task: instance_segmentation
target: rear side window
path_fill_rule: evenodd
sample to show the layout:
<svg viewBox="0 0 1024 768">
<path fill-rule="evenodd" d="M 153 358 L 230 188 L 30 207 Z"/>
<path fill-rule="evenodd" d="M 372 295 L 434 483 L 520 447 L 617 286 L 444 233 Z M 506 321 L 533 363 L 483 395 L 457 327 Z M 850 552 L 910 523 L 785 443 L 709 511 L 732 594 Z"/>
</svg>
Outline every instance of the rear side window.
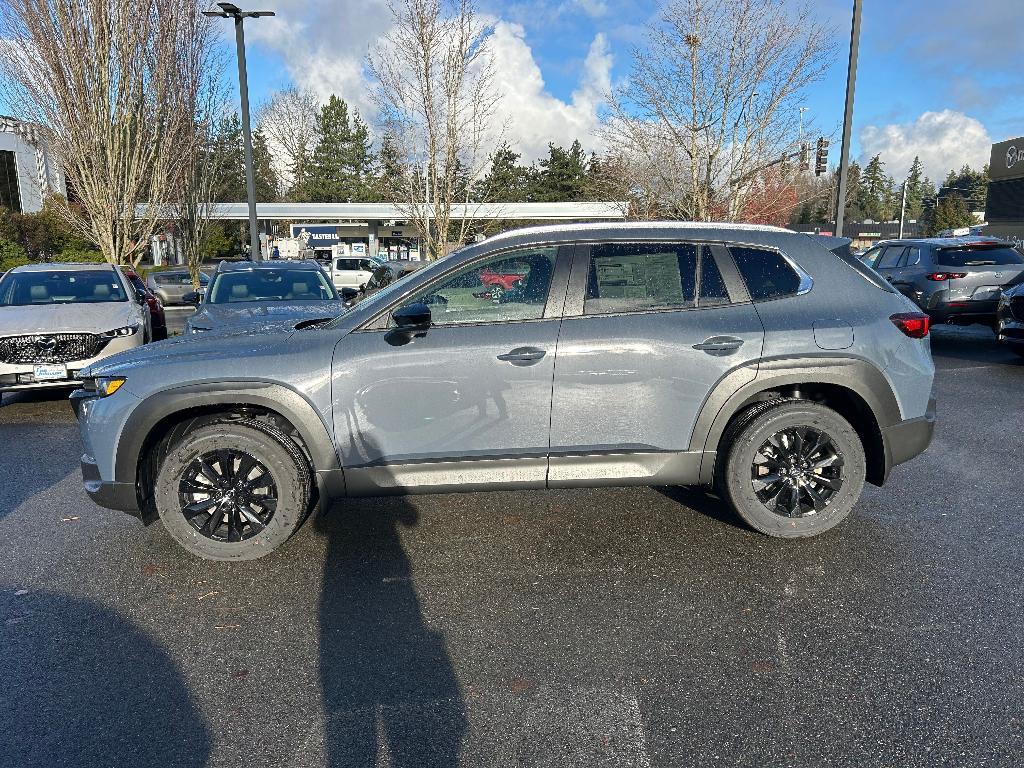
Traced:
<svg viewBox="0 0 1024 768">
<path fill-rule="evenodd" d="M 945 266 L 959 267 L 970 266 L 999 265 L 1024 264 L 1024 260 L 1018 252 L 1011 248 L 975 248 L 953 249 L 939 249 L 936 255 L 938 264 Z"/>
<path fill-rule="evenodd" d="M 746 284 L 752 300 L 759 301 L 774 299 L 794 295 L 800 291 L 801 277 L 780 253 L 771 250 L 740 246 L 731 246 L 730 251 Z"/>
<path fill-rule="evenodd" d="M 729 296 L 709 248 L 690 243 L 615 243 L 592 246 L 587 287 L 583 314 L 591 315 L 692 308 L 697 306 L 729 303 Z"/>
<path fill-rule="evenodd" d="M 905 251 L 905 247 L 901 246 L 892 246 L 885 248 L 879 260 L 875 265 L 875 269 L 897 268 L 900 258 Z"/>
</svg>

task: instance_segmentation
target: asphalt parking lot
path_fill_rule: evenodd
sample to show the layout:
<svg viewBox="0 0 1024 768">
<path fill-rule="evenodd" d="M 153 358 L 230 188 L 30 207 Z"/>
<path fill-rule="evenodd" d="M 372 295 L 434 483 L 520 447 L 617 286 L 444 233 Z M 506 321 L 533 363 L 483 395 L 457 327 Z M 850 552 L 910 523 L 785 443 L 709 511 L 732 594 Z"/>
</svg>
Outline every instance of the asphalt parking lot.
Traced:
<svg viewBox="0 0 1024 768">
<path fill-rule="evenodd" d="M 933 335 L 940 422 L 929 453 L 895 471 L 886 488 L 869 488 L 854 516 L 830 534 L 803 542 L 774 541 L 743 528 L 708 495 L 679 489 L 612 489 L 455 495 L 359 501 L 334 507 L 281 550 L 256 563 L 226 564 L 198 561 L 178 549 L 160 528 L 91 505 L 80 486 L 78 434 L 66 400 L 39 395 L 4 396 L 0 412 L 0 761 L 5 766 L 894 766 L 1016 766 L 1024 746 L 1024 588 L 1020 579 L 1024 451 L 1024 361 L 1000 349 L 985 330 L 938 328 Z"/>
</svg>

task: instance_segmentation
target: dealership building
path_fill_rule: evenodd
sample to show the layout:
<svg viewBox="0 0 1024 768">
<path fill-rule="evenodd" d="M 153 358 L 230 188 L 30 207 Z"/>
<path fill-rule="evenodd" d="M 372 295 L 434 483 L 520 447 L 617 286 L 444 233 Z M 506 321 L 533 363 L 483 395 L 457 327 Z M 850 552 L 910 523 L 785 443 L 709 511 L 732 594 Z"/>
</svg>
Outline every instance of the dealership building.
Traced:
<svg viewBox="0 0 1024 768">
<path fill-rule="evenodd" d="M 0 205 L 16 213 L 34 213 L 41 210 L 46 196 L 54 193 L 65 194 L 64 178 L 38 126 L 6 116 L 0 116 Z"/>
<path fill-rule="evenodd" d="M 989 183 L 987 197 L 985 234 L 1012 240 L 1019 245 L 1024 244 L 1024 137 L 993 144 L 989 167 Z"/>
</svg>

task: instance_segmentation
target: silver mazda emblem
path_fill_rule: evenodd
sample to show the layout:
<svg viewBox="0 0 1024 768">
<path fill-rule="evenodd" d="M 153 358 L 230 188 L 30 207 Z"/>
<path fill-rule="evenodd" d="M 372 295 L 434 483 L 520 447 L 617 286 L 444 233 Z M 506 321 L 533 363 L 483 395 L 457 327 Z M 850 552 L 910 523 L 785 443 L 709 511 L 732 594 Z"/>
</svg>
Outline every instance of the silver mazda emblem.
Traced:
<svg viewBox="0 0 1024 768">
<path fill-rule="evenodd" d="M 33 344 L 36 351 L 41 354 L 52 354 L 56 350 L 58 342 L 56 338 L 51 336 L 36 336 L 33 340 Z"/>
</svg>

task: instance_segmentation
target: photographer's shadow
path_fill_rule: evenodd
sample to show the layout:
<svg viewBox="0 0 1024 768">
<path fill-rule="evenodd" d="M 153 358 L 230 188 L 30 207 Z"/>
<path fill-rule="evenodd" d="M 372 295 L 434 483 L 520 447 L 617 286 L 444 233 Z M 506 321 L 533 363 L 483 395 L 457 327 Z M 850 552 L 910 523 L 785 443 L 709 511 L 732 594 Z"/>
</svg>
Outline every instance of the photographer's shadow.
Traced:
<svg viewBox="0 0 1024 768">
<path fill-rule="evenodd" d="M 399 528 L 417 525 L 418 510 L 404 497 L 343 500 L 317 519 L 317 530 L 329 537 L 320 604 L 320 664 L 325 714 L 325 744 L 329 768 L 387 765 L 396 766 L 455 766 L 466 727 L 465 706 L 442 635 L 426 626 L 413 582 L 411 566 L 400 539 Z"/>
</svg>

